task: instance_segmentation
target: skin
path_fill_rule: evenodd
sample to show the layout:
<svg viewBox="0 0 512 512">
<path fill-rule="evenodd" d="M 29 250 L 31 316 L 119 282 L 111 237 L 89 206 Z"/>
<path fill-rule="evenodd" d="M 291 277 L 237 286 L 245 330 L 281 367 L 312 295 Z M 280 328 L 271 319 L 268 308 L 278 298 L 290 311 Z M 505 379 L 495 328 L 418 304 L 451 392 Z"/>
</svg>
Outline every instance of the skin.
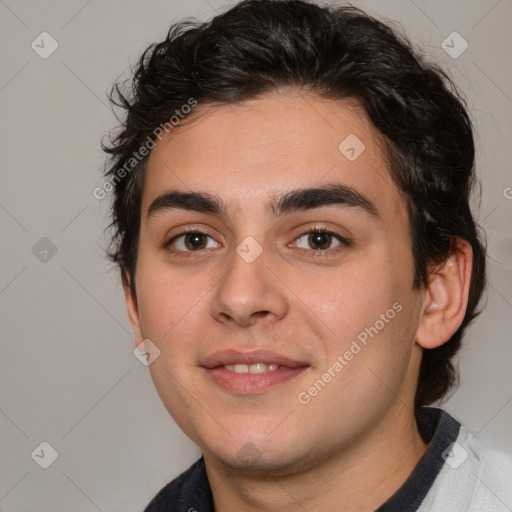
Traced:
<svg viewBox="0 0 512 512">
<path fill-rule="evenodd" d="M 377 132 L 355 103 L 322 99 L 305 91 L 281 90 L 236 105 L 200 107 L 183 125 L 157 144 L 150 155 L 143 194 L 139 251 L 135 282 L 137 300 L 130 293 L 128 278 L 125 287 L 128 312 L 138 343 L 149 338 L 161 352 L 149 368 L 158 393 L 172 417 L 203 452 L 216 507 L 218 511 L 325 510 L 343 503 L 347 510 L 361 511 L 374 510 L 393 494 L 408 477 L 427 447 L 418 433 L 413 414 L 414 395 L 423 348 L 433 348 L 447 341 L 462 321 L 466 307 L 471 267 L 471 249 L 464 240 L 444 265 L 431 274 L 429 287 L 413 291 L 413 262 L 408 217 L 401 195 L 391 180 Z M 308 363 L 310 367 L 292 380 L 251 396 L 234 394 L 215 386 L 200 364 L 205 356 L 226 348 L 271 350 Z M 267 206 L 271 199 L 298 188 L 317 187 L 329 184 L 349 185 L 376 205 L 378 217 L 354 207 L 331 205 L 274 215 Z M 371 326 L 397 302 L 403 307 L 306 406 L 298 401 L 298 394 L 308 390 L 366 328 Z M 219 196 L 227 208 L 227 216 L 168 208 L 148 217 L 148 208 L 155 199 L 170 190 L 205 192 Z M 328 229 L 350 240 L 350 247 L 333 240 L 322 251 L 309 244 L 307 234 L 314 228 Z M 164 243 L 181 232 L 206 231 L 207 246 L 197 251 L 184 244 L 184 236 L 168 248 Z M 365 143 L 365 149 L 355 161 L 349 161 L 337 147 L 351 133 Z M 249 264 L 235 250 L 249 236 L 257 241 L 263 252 Z M 250 448 L 254 455 L 251 460 L 241 457 Z"/>
</svg>

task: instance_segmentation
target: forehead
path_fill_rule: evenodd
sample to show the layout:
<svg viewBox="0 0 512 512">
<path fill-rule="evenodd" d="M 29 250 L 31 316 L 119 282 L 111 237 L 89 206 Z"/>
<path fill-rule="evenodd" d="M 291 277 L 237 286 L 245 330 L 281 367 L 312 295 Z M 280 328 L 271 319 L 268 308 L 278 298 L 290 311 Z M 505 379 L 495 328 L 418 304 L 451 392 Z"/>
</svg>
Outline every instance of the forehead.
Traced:
<svg viewBox="0 0 512 512">
<path fill-rule="evenodd" d="M 143 216 L 153 200 L 167 191 L 176 189 L 187 192 L 206 192 L 220 197 L 233 215 L 250 210 L 254 213 L 269 205 L 270 200 L 291 190 L 337 183 L 350 187 L 369 198 L 381 209 L 391 214 L 404 207 L 389 173 L 387 161 L 383 152 L 381 139 L 361 108 L 353 102 L 323 99 L 315 95 L 296 91 L 280 91 L 236 104 L 222 105 L 199 105 L 193 115 L 156 145 L 150 156 L 147 168 L 143 198 Z"/>
</svg>

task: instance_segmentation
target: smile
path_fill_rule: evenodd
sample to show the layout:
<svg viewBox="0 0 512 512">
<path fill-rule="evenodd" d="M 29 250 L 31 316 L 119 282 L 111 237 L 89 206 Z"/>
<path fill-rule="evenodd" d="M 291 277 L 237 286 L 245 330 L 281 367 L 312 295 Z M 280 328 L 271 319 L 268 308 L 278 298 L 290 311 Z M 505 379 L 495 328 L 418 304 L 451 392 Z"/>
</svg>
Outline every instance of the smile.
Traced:
<svg viewBox="0 0 512 512">
<path fill-rule="evenodd" d="M 203 359 L 200 365 L 214 384 L 224 390 L 232 393 L 245 395 L 262 393 L 275 386 L 291 381 L 310 366 L 304 359 L 287 356 L 273 351 L 260 349 L 251 351 L 232 349 L 228 349 L 211 354 Z"/>
</svg>

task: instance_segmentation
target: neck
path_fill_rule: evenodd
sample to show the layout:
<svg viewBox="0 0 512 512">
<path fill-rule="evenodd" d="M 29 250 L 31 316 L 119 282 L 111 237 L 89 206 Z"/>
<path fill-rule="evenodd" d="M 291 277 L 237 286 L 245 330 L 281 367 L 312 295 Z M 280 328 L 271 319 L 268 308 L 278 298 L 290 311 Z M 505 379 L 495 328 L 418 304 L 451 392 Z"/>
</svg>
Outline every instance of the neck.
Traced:
<svg viewBox="0 0 512 512">
<path fill-rule="evenodd" d="M 206 468 L 213 494 L 216 511 L 228 512 L 271 511 L 280 510 L 318 512 L 330 509 L 338 510 L 342 503 L 345 510 L 364 511 L 375 510 L 397 491 L 407 479 L 426 450 L 426 446 L 418 432 L 413 412 L 405 408 L 403 404 L 397 404 L 395 414 L 376 425 L 360 439 L 332 452 L 329 457 L 314 463 L 298 472 L 291 468 L 285 473 L 273 474 L 269 471 L 256 474 L 237 470 L 227 467 L 210 454 L 204 454 Z"/>
</svg>

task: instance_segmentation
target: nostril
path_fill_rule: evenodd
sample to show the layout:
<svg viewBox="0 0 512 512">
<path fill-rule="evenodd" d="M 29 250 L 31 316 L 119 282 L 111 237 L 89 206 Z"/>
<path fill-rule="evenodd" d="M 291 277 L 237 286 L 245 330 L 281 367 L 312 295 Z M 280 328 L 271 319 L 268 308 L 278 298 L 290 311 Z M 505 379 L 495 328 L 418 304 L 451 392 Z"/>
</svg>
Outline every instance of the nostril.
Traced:
<svg viewBox="0 0 512 512">
<path fill-rule="evenodd" d="M 250 316 L 265 316 L 269 314 L 269 311 L 259 311 L 254 313 Z"/>
</svg>

